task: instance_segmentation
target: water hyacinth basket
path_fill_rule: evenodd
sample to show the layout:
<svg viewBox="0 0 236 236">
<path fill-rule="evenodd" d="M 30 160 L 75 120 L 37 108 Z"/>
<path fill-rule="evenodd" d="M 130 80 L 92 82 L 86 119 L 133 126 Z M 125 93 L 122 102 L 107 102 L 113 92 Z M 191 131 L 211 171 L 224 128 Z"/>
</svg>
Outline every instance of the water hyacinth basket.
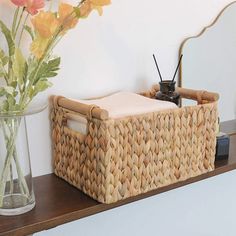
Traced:
<svg viewBox="0 0 236 236">
<path fill-rule="evenodd" d="M 53 96 L 51 100 L 51 113 L 54 173 L 96 200 L 103 203 L 111 203 L 187 179 L 213 170 L 215 157 L 216 137 L 218 126 L 218 115 L 217 108 L 218 94 L 204 91 L 198 91 L 181 88 L 176 88 L 183 98 L 197 101 L 196 105 L 138 115 L 116 119 L 110 119 L 107 111 L 95 106 L 83 104 L 60 96 Z M 67 126 L 67 119 L 77 120 L 76 116 L 84 116 L 87 120 L 87 134 L 82 134 L 71 129 Z M 154 98 L 160 86 L 154 86 L 150 91 L 141 94 L 147 97 Z"/>
</svg>

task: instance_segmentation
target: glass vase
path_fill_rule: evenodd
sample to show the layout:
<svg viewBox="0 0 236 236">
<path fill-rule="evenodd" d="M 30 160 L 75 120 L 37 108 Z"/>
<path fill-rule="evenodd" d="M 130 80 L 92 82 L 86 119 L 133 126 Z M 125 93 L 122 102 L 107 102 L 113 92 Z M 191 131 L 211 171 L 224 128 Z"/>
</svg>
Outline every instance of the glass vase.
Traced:
<svg viewBox="0 0 236 236">
<path fill-rule="evenodd" d="M 27 134 L 26 123 L 26 119 L 25 115 L 7 114 L 0 114 L 0 215 L 17 215 L 22 214 L 29 211 L 34 208 L 35 204 L 35 199 L 33 187 L 31 168 Z"/>
</svg>

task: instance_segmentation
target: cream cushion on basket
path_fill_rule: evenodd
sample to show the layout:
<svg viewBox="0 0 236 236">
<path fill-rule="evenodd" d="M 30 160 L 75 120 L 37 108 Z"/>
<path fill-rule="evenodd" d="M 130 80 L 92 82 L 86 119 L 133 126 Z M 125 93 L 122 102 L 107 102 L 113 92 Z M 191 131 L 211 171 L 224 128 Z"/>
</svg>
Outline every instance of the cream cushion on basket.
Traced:
<svg viewBox="0 0 236 236">
<path fill-rule="evenodd" d="M 103 109 L 107 110 L 110 118 L 115 119 L 136 115 L 142 114 L 159 111 L 169 109 L 173 109 L 178 108 L 176 104 L 170 102 L 153 99 L 142 96 L 135 93 L 127 92 L 117 92 L 117 93 L 101 98 L 97 99 L 87 100 L 75 100 L 79 102 L 90 105 L 94 105 L 98 106 Z M 84 117 L 80 116 L 82 117 L 77 117 L 76 121 L 74 120 L 68 120 L 67 124 L 69 128 L 81 133 L 86 134 L 87 121 Z"/>
</svg>

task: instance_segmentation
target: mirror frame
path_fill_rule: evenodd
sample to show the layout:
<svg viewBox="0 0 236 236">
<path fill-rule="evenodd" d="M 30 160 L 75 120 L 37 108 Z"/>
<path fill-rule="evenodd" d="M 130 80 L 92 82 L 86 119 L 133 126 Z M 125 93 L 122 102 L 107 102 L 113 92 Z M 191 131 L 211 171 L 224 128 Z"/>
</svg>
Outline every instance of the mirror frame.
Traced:
<svg viewBox="0 0 236 236">
<path fill-rule="evenodd" d="M 189 40 L 201 37 L 205 32 L 208 29 L 214 26 L 218 21 L 218 20 L 228 8 L 234 4 L 236 4 L 236 1 L 233 1 L 224 7 L 210 25 L 204 27 L 200 33 L 194 36 L 188 37 L 181 43 L 179 51 L 179 57 L 180 57 L 183 51 L 183 47 L 184 47 L 186 42 Z M 183 83 L 182 72 L 183 65 L 182 62 L 181 62 L 179 70 L 179 74 L 178 85 L 180 87 L 182 87 Z"/>
</svg>

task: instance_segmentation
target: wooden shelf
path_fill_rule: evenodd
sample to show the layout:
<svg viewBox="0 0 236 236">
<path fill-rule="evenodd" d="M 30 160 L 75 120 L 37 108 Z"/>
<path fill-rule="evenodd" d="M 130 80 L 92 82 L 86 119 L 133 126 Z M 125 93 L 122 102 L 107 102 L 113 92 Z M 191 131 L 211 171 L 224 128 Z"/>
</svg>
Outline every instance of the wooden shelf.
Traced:
<svg viewBox="0 0 236 236">
<path fill-rule="evenodd" d="M 230 135 L 236 135 L 236 120 L 229 120 L 231 121 L 226 121 L 221 123 L 220 125 L 220 129 L 221 131 Z"/>
<path fill-rule="evenodd" d="M 11 217 L 6 217 L 0 216 L 0 235 L 18 236 L 23 235 L 27 235 L 55 227 L 59 225 L 83 218 L 84 217 L 88 216 L 120 206 L 142 199 L 152 196 L 177 188 L 227 172 L 236 169 L 236 135 L 231 136 L 230 153 L 229 160 L 221 161 L 217 161 L 215 164 L 215 170 L 211 172 L 174 184 L 137 196 L 121 201 L 117 203 L 108 205 L 99 203 L 84 194 L 83 193 L 52 174 L 47 175 L 34 178 L 34 183 L 36 199 L 36 207 L 31 211 L 23 215 Z M 222 131 L 233 130 L 230 126 L 235 124 L 235 122 L 223 124 Z"/>
</svg>

